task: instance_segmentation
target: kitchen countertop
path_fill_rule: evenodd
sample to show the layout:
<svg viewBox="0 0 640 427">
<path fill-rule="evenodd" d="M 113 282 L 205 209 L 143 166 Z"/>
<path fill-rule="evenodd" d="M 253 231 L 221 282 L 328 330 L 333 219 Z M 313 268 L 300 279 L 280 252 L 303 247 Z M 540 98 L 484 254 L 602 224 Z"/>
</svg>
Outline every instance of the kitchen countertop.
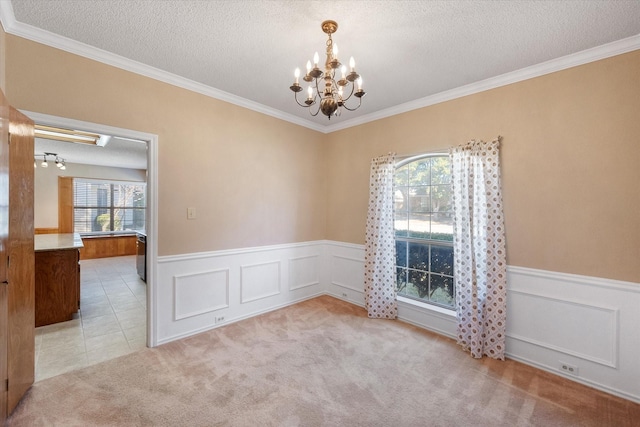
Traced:
<svg viewBox="0 0 640 427">
<path fill-rule="evenodd" d="M 72 249 L 78 249 L 84 247 L 81 237 L 78 233 L 65 233 L 63 234 L 38 234 L 34 236 L 34 248 L 35 252 L 42 251 Z"/>
</svg>

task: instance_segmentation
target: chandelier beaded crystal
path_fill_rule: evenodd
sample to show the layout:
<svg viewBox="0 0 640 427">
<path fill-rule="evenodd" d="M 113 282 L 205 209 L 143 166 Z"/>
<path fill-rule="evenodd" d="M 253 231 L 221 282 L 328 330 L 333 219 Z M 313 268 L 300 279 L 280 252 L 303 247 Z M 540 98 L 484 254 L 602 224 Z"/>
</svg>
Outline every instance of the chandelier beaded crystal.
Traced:
<svg viewBox="0 0 640 427">
<path fill-rule="evenodd" d="M 332 42 L 332 34 L 337 31 L 338 25 L 335 21 L 327 20 L 322 23 L 322 31 L 328 35 L 326 46 L 326 59 L 324 72 L 318 67 L 319 55 L 315 53 L 312 66 L 311 61 L 307 61 L 307 72 L 301 79 L 310 84 L 307 89 L 307 96 L 302 104 L 296 96 L 304 89 L 299 85 L 300 69 L 296 68 L 294 75 L 296 79 L 290 88 L 294 93 L 294 97 L 298 105 L 309 109 L 310 114 L 315 117 L 320 111 L 330 119 L 332 115 L 339 116 L 343 108 L 350 111 L 354 111 L 360 107 L 365 92 L 362 88 L 362 79 L 355 69 L 355 62 L 352 56 L 350 60 L 350 70 L 347 74 L 347 68 L 338 61 L 338 46 Z M 358 105 L 347 106 L 347 102 L 353 97 L 358 98 Z M 336 73 L 339 68 L 341 72 L 341 78 L 336 81 Z"/>
</svg>

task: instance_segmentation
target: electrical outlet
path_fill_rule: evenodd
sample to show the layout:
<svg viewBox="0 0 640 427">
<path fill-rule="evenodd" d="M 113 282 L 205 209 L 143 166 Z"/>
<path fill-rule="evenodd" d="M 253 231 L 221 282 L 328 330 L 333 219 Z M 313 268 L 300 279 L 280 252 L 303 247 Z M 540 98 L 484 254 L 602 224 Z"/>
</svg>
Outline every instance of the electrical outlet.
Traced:
<svg viewBox="0 0 640 427">
<path fill-rule="evenodd" d="M 224 322 L 225 318 L 224 316 L 217 316 L 215 320 L 216 324 Z"/>
<path fill-rule="evenodd" d="M 574 365 L 561 361 L 559 361 L 560 365 L 560 370 L 570 375 L 577 376 L 579 375 L 578 367 Z"/>
</svg>

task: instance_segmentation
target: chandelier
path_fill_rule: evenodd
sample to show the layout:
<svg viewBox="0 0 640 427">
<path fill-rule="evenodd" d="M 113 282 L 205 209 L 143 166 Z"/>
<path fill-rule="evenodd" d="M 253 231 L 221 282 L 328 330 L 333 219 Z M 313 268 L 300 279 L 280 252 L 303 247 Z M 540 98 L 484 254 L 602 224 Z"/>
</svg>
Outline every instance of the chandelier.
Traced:
<svg viewBox="0 0 640 427">
<path fill-rule="evenodd" d="M 41 167 L 46 168 L 48 167 L 48 163 L 47 158 L 52 157 L 55 161 L 55 165 L 62 170 L 66 170 L 66 162 L 64 158 L 59 157 L 57 153 L 46 152 L 42 155 L 38 154 L 34 156 L 34 168 L 37 168 L 37 164 L 36 161 L 38 157 L 42 157 Z"/>
<path fill-rule="evenodd" d="M 328 35 L 326 46 L 326 59 L 324 72 L 318 67 L 319 57 L 316 51 L 313 60 L 313 68 L 310 60 L 306 66 L 307 72 L 301 79 L 310 84 L 307 89 L 307 97 L 302 104 L 296 95 L 304 89 L 299 85 L 300 69 L 296 68 L 294 75 L 296 79 L 290 88 L 294 93 L 295 100 L 300 107 L 308 108 L 311 115 L 316 116 L 320 111 L 330 119 L 332 115 L 339 116 L 342 108 L 353 111 L 360 107 L 362 97 L 366 94 L 362 87 L 362 79 L 355 70 L 355 63 L 353 57 L 350 58 L 350 70 L 347 74 L 347 68 L 338 61 L 338 47 L 333 43 L 332 34 L 337 31 L 338 25 L 335 21 L 327 20 L 322 23 L 322 31 Z M 358 104 L 350 107 L 346 103 L 353 97 L 358 98 Z M 341 78 L 336 80 L 336 72 L 340 68 Z"/>
</svg>

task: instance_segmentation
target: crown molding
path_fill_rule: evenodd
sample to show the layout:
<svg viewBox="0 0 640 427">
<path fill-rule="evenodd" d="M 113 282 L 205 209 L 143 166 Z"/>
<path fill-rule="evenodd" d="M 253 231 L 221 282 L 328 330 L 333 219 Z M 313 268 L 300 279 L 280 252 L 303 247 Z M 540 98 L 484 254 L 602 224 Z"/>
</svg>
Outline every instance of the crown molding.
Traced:
<svg viewBox="0 0 640 427">
<path fill-rule="evenodd" d="M 14 27 L 16 23 L 15 17 L 12 6 L 11 1 L 7 0 L 0 0 L 0 22 L 5 32 L 9 32 L 9 28 Z"/>
<path fill-rule="evenodd" d="M 6 32 L 14 35 L 96 61 L 144 76 L 235 105 L 320 132 L 325 132 L 325 126 L 317 124 L 305 119 L 226 92 L 121 56 L 33 26 L 16 21 L 10 1 L 6 0 L 0 0 L 0 19 Z"/>
<path fill-rule="evenodd" d="M 333 125 L 327 127 L 326 133 L 337 131 L 422 108 L 458 98 L 541 76 L 566 69 L 640 49 L 640 34 L 633 36 L 538 64 L 449 90 L 382 110 Z"/>
<path fill-rule="evenodd" d="M 18 36 L 125 70 L 229 103 L 326 134 L 444 102 L 466 96 L 559 71 L 603 59 L 640 49 L 640 34 L 531 66 L 412 101 L 332 125 L 321 125 L 299 117 L 191 80 L 65 37 L 16 21 L 10 0 L 0 0 L 0 20 L 6 32 Z"/>
</svg>

